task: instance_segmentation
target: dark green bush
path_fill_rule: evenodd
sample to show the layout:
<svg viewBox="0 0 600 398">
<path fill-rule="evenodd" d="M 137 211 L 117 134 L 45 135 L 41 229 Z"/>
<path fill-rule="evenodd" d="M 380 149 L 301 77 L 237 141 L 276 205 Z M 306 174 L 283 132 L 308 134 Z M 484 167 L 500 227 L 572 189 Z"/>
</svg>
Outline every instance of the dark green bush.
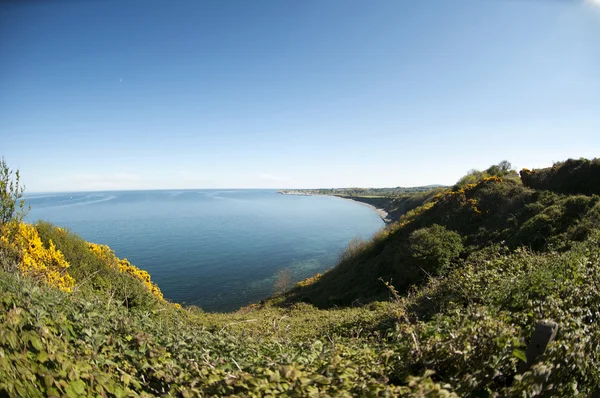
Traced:
<svg viewBox="0 0 600 398">
<path fill-rule="evenodd" d="M 520 173 L 523 184 L 534 189 L 545 190 L 568 194 L 582 194 L 587 195 L 600 194 L 600 159 L 595 158 L 591 160 L 582 158 L 583 159 L 570 159 L 564 162 L 555 163 L 553 167 L 533 170 L 523 169 Z"/>
<path fill-rule="evenodd" d="M 438 275 L 444 272 L 451 262 L 457 258 L 463 249 L 462 240 L 461 236 L 457 233 L 453 231 L 448 231 L 445 227 L 435 224 L 430 227 L 419 229 L 411 233 L 409 237 L 410 249 L 414 258 L 417 259 L 424 271 L 432 275 Z"/>
</svg>

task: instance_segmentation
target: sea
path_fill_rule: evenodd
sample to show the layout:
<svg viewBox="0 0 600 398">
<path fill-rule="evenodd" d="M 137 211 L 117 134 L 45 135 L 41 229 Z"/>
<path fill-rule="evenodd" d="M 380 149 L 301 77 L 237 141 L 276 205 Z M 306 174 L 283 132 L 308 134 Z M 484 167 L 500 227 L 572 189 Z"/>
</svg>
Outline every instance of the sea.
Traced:
<svg viewBox="0 0 600 398">
<path fill-rule="evenodd" d="M 333 267 L 345 247 L 354 238 L 368 238 L 385 224 L 373 210 L 359 203 L 335 197 L 283 195 L 274 190 L 155 190 L 146 191 L 86 192 L 30 194 L 24 196 L 30 208 L 26 221 L 44 220 L 66 228 L 89 241 L 110 246 L 119 258 L 126 258 L 133 264 L 148 271 L 168 300 L 188 305 L 197 305 L 206 311 L 217 312 L 232 311 L 272 295 L 278 273 L 283 269 L 290 269 L 293 283 Z"/>
</svg>

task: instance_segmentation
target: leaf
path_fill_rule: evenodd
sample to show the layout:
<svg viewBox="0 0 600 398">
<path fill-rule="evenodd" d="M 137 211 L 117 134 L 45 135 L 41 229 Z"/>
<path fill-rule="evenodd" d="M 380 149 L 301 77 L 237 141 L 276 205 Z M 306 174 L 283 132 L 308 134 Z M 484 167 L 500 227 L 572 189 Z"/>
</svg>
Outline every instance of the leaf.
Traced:
<svg viewBox="0 0 600 398">
<path fill-rule="evenodd" d="M 78 397 L 85 394 L 85 387 L 86 387 L 85 383 L 81 380 L 76 380 L 69 383 L 69 384 L 65 389 L 65 391 L 69 397 Z"/>
<path fill-rule="evenodd" d="M 60 396 L 60 394 L 57 389 L 53 388 L 48 388 L 46 391 L 46 396 L 49 398 L 59 398 Z"/>
<path fill-rule="evenodd" d="M 48 355 L 47 352 L 42 350 L 42 351 L 39 352 L 37 356 L 37 360 L 42 363 L 43 363 L 48 359 Z"/>
<path fill-rule="evenodd" d="M 522 350 L 518 349 L 514 349 L 512 352 L 513 356 L 517 357 L 519 359 L 524 362 L 528 362 L 527 361 L 526 353 Z"/>
<path fill-rule="evenodd" d="M 41 351 L 43 347 L 41 340 L 37 334 L 31 334 L 29 338 L 30 341 L 33 346 L 36 350 Z"/>
</svg>

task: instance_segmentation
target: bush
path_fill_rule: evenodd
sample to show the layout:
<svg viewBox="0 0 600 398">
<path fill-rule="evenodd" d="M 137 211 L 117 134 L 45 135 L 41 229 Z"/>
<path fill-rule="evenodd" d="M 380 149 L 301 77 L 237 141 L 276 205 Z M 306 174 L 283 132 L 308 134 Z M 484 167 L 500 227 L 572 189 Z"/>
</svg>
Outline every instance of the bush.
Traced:
<svg viewBox="0 0 600 398">
<path fill-rule="evenodd" d="M 516 178 L 518 177 L 517 172 L 513 170 L 510 162 L 504 160 L 499 163 L 491 166 L 483 172 L 475 169 L 469 170 L 465 176 L 464 176 L 454 185 L 453 190 L 455 191 L 480 182 L 489 177 L 504 177 L 508 176 Z"/>
<path fill-rule="evenodd" d="M 12 221 L 20 222 L 24 217 L 26 213 L 24 200 L 21 199 L 24 191 L 24 187 L 20 185 L 20 174 L 17 169 L 14 173 L 7 165 L 3 157 L 0 161 L 0 226 L 8 223 Z"/>
<path fill-rule="evenodd" d="M 445 227 L 435 224 L 430 227 L 418 229 L 411 233 L 409 237 L 410 249 L 414 258 L 418 260 L 423 269 L 428 273 L 434 275 L 440 274 L 449 266 L 450 262 L 458 257 L 463 249 L 462 239 L 460 235 L 453 231 L 448 231 Z"/>
<path fill-rule="evenodd" d="M 65 259 L 60 250 L 57 250 L 52 240 L 48 240 L 47 246 L 43 244 L 34 225 L 13 221 L 5 229 L 4 233 L 0 235 L 0 246 L 3 251 L 12 253 L 16 261 L 17 266 L 15 270 L 8 271 L 18 271 L 23 275 L 28 276 L 58 288 L 62 290 L 70 292 L 74 285 L 75 281 L 67 271 L 70 265 Z"/>
<path fill-rule="evenodd" d="M 570 159 L 564 162 L 555 163 L 552 167 L 548 168 L 530 170 L 528 169 L 522 169 L 520 173 L 523 184 L 534 189 L 544 190 L 548 190 L 560 193 L 573 194 L 582 194 L 587 195 L 600 194 L 600 159 L 594 159 L 590 160 L 582 158 L 583 159 Z"/>
<path fill-rule="evenodd" d="M 512 168 L 512 167 L 511 163 L 505 160 L 504 160 L 497 164 L 498 165 L 493 165 L 488 168 L 485 172 L 486 173 L 490 176 L 494 176 L 503 177 L 507 175 L 511 172 Z"/>
<path fill-rule="evenodd" d="M 132 265 L 125 259 L 118 259 L 112 250 L 106 246 L 91 244 L 80 237 L 63 228 L 59 228 L 47 222 L 38 222 L 36 228 L 42 241 L 46 246 L 52 241 L 58 250 L 63 253 L 65 260 L 70 264 L 69 273 L 75 280 L 77 290 L 93 294 L 111 297 L 129 307 L 153 307 L 156 303 L 154 298 L 161 299 L 162 294 L 156 285 L 151 282 L 149 274 Z"/>
</svg>

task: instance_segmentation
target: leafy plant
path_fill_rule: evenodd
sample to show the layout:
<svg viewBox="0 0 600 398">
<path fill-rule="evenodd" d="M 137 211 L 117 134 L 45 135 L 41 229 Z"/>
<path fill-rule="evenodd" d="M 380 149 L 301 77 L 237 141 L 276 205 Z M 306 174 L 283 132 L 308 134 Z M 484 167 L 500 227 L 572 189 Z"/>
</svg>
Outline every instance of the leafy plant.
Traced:
<svg viewBox="0 0 600 398">
<path fill-rule="evenodd" d="M 450 262 L 457 258 L 463 249 L 462 240 L 461 236 L 457 233 L 453 231 L 448 231 L 445 227 L 435 224 L 430 227 L 423 228 L 413 231 L 409 236 L 410 249 L 414 258 L 418 259 L 424 271 L 430 274 L 437 275 L 442 273 L 450 264 Z"/>
<path fill-rule="evenodd" d="M 182 308 L 153 294 L 149 275 L 114 255 L 108 247 L 91 244 L 76 235 L 48 223 L 16 224 L 27 234 L 14 257 L 21 268 L 26 252 L 38 268 L 51 252 L 52 266 L 69 263 L 68 272 L 76 282 L 70 292 L 33 274 L 10 268 L 0 272 L 0 396 L 100 396 L 104 397 L 197 396 L 394 396 L 425 397 L 489 396 L 518 397 L 546 396 L 589 397 L 599 393 L 600 377 L 600 198 L 593 195 L 575 195 L 530 189 L 511 178 L 492 176 L 440 194 L 435 200 L 413 210 L 366 241 L 353 242 L 333 270 L 298 283 L 290 292 L 227 314 L 207 313 L 195 307 Z M 527 371 L 519 371 L 537 321 L 550 319 L 560 324 L 556 339 Z M 0 254 L 11 255 L 7 242 L 15 244 L 5 236 Z"/>
<path fill-rule="evenodd" d="M 25 202 L 22 198 L 25 187 L 20 185 L 20 175 L 19 170 L 14 171 L 9 168 L 4 158 L 0 159 L 0 226 L 4 225 L 12 221 L 19 222 L 23 219 L 26 214 Z"/>
</svg>

